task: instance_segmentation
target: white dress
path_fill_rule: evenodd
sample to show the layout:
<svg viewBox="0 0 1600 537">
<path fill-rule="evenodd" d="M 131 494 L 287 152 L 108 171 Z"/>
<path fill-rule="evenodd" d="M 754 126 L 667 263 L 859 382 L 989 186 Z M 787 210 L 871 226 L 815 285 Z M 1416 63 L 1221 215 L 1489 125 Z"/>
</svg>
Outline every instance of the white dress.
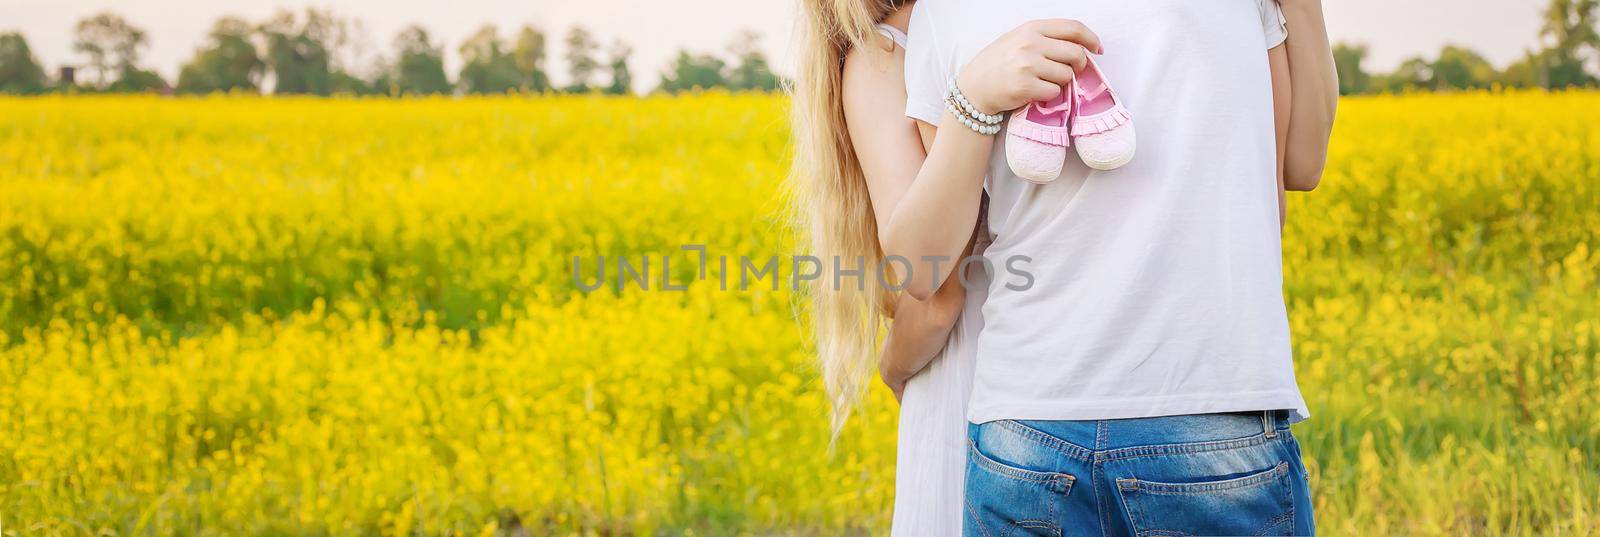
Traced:
<svg viewBox="0 0 1600 537">
<path fill-rule="evenodd" d="M 964 309 L 941 353 L 923 370 L 909 380 L 904 390 L 900 409 L 895 484 L 895 500 L 891 532 L 892 536 L 960 536 L 962 527 L 967 428 L 967 401 L 972 390 L 977 337 L 982 325 L 981 309 L 991 277 L 982 263 L 972 263 L 968 275 Z M 891 26 L 879 25 L 884 33 L 904 48 L 906 35 Z M 989 241 L 987 229 L 980 227 L 974 254 L 979 256 Z"/>
</svg>

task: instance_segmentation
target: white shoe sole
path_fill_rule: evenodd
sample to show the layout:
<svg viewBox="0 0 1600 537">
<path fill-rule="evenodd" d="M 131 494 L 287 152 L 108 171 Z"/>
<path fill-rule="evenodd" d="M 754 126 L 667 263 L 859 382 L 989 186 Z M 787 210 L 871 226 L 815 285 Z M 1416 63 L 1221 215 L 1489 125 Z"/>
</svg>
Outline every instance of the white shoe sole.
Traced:
<svg viewBox="0 0 1600 537">
<path fill-rule="evenodd" d="M 1018 177 L 1035 184 L 1044 184 L 1052 182 L 1060 176 L 1067 158 L 1066 147 L 1049 145 L 1013 136 L 1006 139 L 1007 164 Z"/>
<path fill-rule="evenodd" d="M 1137 143 L 1136 133 L 1132 123 L 1128 123 L 1104 133 L 1075 138 L 1074 142 L 1080 159 L 1089 167 L 1096 170 L 1105 171 L 1115 170 L 1130 162 L 1136 153 Z"/>
</svg>

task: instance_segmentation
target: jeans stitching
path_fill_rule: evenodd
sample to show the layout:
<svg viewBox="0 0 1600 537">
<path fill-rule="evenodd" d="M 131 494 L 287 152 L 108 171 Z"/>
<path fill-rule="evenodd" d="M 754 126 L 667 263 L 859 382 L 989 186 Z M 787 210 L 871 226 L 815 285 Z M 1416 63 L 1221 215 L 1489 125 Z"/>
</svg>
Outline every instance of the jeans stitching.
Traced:
<svg viewBox="0 0 1600 537">
<path fill-rule="evenodd" d="M 968 440 L 969 448 L 974 463 L 985 469 L 1005 477 L 1022 481 L 1042 484 L 1051 487 L 1061 481 L 1065 481 L 1067 490 L 1069 491 L 1076 478 L 1070 474 L 1059 472 L 1048 472 L 1018 468 L 1002 463 L 989 457 L 978 450 L 974 442 Z"/>
<path fill-rule="evenodd" d="M 1126 515 L 1126 521 L 1133 534 L 1140 535 L 1140 530 L 1135 520 L 1142 518 L 1142 511 L 1139 512 L 1139 516 L 1135 515 L 1134 506 L 1130 505 L 1127 501 L 1126 495 L 1121 493 L 1120 484 L 1116 495 L 1117 499 L 1122 506 Z M 1102 524 L 1103 527 L 1109 524 Z M 1101 533 L 1104 534 L 1104 529 Z"/>
<path fill-rule="evenodd" d="M 1270 469 L 1257 474 L 1228 480 L 1205 483 L 1163 483 L 1134 479 L 1118 480 L 1119 488 L 1130 491 L 1140 491 L 1152 494 L 1177 495 L 1211 493 L 1252 487 L 1281 479 L 1288 474 L 1288 463 L 1281 461 Z"/>
<path fill-rule="evenodd" d="M 1058 472 L 1042 472 L 1011 467 L 988 457 L 978 450 L 974 441 L 968 440 L 971 461 L 982 469 L 994 472 L 1004 478 L 1040 485 L 1050 492 L 1057 494 L 1068 494 L 1076 480 L 1074 475 Z M 1012 520 L 1007 526 L 1007 530 L 1003 535 L 1010 535 L 1016 528 L 1039 529 L 1046 529 L 1059 537 L 1062 528 L 1054 523 L 1055 513 L 1055 502 L 1050 500 L 1047 504 L 1049 512 L 1045 520 L 1037 519 Z M 970 501 L 963 500 L 964 505 L 974 524 L 985 537 L 990 537 L 990 533 Z"/>
<path fill-rule="evenodd" d="M 1027 530 L 1046 530 L 1052 535 L 1059 537 L 1063 534 L 1060 527 L 1051 522 L 1038 520 L 1027 520 L 1025 521 L 1017 521 L 1011 525 L 1011 529 L 1021 528 Z"/>
<path fill-rule="evenodd" d="M 1061 534 L 1061 527 L 1055 522 L 1056 518 L 1055 508 L 1056 504 L 1055 498 L 1047 498 L 1047 503 L 1048 514 L 1045 520 L 1035 519 L 1020 520 L 1014 523 L 1015 526 L 1027 529 L 1044 529 L 1059 537 Z"/>
<path fill-rule="evenodd" d="M 1291 504 L 1286 512 L 1272 519 L 1260 530 L 1255 535 L 1266 535 L 1266 531 L 1271 528 L 1283 523 L 1288 522 L 1291 526 L 1295 515 L 1295 510 L 1291 502 Z M 1292 531 L 1286 533 L 1292 534 Z"/>
<path fill-rule="evenodd" d="M 1093 461 L 1091 464 L 1095 474 L 1096 492 L 1096 510 L 1101 522 L 1100 527 L 1102 537 L 1109 537 L 1107 533 L 1110 523 L 1110 514 L 1104 499 L 1100 497 L 1098 484 L 1104 480 L 1104 464 L 1099 461 Z M 1103 448 L 1106 440 L 1107 428 L 1104 421 L 1096 421 L 1095 451 L 1089 453 L 1091 459 L 1095 459 L 1094 453 Z"/>
<path fill-rule="evenodd" d="M 1088 461 L 1100 460 L 1107 461 L 1172 454 L 1196 453 L 1219 450 L 1247 447 L 1266 443 L 1276 439 L 1267 437 L 1265 432 L 1241 438 L 1200 442 L 1172 444 L 1137 446 L 1107 450 L 1089 449 L 1072 443 L 1013 420 L 1001 420 L 994 423 L 1029 440 L 1073 458 Z M 1103 423 L 1096 423 L 1096 449 L 1105 443 L 1106 430 Z"/>
<path fill-rule="evenodd" d="M 1069 442 L 1034 428 L 1013 420 L 1002 420 L 995 423 L 1004 428 L 1025 438 L 1070 457 L 1085 461 L 1091 460 L 1093 451 L 1089 449 Z"/>
<path fill-rule="evenodd" d="M 964 499 L 963 502 L 968 514 L 972 521 L 972 525 L 978 528 L 978 530 L 983 537 L 992 537 L 987 528 L 982 523 L 982 519 L 973 507 L 970 501 Z"/>
<path fill-rule="evenodd" d="M 1247 437 L 1235 439 L 1177 444 L 1139 446 L 1096 452 L 1093 456 L 1098 460 L 1110 461 L 1155 456 L 1177 454 L 1188 454 L 1249 447 L 1265 444 L 1269 441 L 1262 433 Z"/>
</svg>

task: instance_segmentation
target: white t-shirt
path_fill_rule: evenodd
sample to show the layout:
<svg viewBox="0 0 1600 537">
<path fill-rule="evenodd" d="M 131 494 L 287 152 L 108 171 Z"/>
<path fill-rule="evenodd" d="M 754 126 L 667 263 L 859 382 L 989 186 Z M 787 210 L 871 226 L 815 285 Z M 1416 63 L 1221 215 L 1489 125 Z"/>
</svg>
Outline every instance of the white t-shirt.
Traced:
<svg viewBox="0 0 1600 537">
<path fill-rule="evenodd" d="M 1134 117 L 1139 145 L 1132 163 L 1110 172 L 1090 170 L 1069 150 L 1064 174 L 1052 183 L 1037 186 L 1015 176 L 1006 163 L 1003 134 L 997 137 L 985 183 L 990 199 L 987 224 L 995 238 L 985 254 L 998 268 L 1019 254 L 1032 260 L 1017 266 L 1034 276 L 1032 283 L 1001 270 L 989 287 L 968 419 L 977 423 L 1000 419 L 1088 420 L 1272 409 L 1293 409 L 1296 420 L 1310 416 L 1295 382 L 1282 284 L 1275 165 L 1274 117 L 1267 52 L 1287 35 L 1275 0 L 1125 0 L 922 0 L 914 9 L 906 59 L 907 115 L 937 125 L 950 78 L 993 39 L 1032 19 L 1080 19 L 1101 37 L 1106 53 L 1095 60 Z"/>
</svg>

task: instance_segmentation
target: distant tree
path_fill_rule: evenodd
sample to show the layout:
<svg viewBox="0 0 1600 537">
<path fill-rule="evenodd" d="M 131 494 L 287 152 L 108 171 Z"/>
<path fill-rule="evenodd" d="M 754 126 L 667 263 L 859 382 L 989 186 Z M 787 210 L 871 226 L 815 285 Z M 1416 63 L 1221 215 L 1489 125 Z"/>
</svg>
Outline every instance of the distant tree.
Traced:
<svg viewBox="0 0 1600 537">
<path fill-rule="evenodd" d="M 333 94 L 352 94 L 361 95 L 387 92 L 387 87 L 381 88 L 375 85 L 375 79 L 381 76 L 381 59 L 370 53 L 371 39 L 364 24 L 358 19 L 341 17 L 336 38 L 331 44 L 331 89 Z"/>
<path fill-rule="evenodd" d="M 1429 86 L 1436 91 L 1452 89 L 1477 89 L 1489 87 L 1497 78 L 1498 74 L 1493 67 L 1484 57 L 1469 49 L 1453 45 L 1447 45 L 1442 49 L 1429 70 Z"/>
<path fill-rule="evenodd" d="M 775 91 L 778 87 L 781 79 L 771 72 L 769 64 L 759 45 L 759 34 L 746 29 L 736 37 L 729 49 L 736 63 L 728 75 L 728 86 L 737 90 Z"/>
<path fill-rule="evenodd" d="M 1596 29 L 1600 21 L 1600 0 L 1552 0 L 1544 13 L 1541 36 L 1546 42 L 1546 48 L 1541 55 L 1545 73 L 1543 78 L 1547 87 L 1560 88 L 1571 86 L 1591 86 L 1596 84 L 1597 78 L 1587 70 L 1588 64 L 1600 57 L 1600 30 Z"/>
<path fill-rule="evenodd" d="M 32 94 L 44 91 L 47 86 L 47 77 L 34 56 L 24 36 L 19 33 L 12 32 L 0 34 L 0 93 L 23 94 Z"/>
<path fill-rule="evenodd" d="M 256 91 L 265 65 L 258 55 L 251 38 L 253 31 L 249 23 L 235 17 L 225 17 L 215 22 L 208 36 L 206 44 L 196 51 L 196 56 L 182 67 L 177 82 L 177 91 L 187 93 L 224 92 L 237 90 Z"/>
<path fill-rule="evenodd" d="M 628 63 L 633 49 L 621 41 L 617 40 L 613 42 L 609 50 L 608 67 L 610 73 L 611 83 L 604 92 L 614 95 L 624 95 L 632 92 L 632 78 Z"/>
<path fill-rule="evenodd" d="M 147 33 L 126 21 L 121 15 L 110 12 L 102 12 L 79 21 L 75 27 L 74 50 L 88 57 L 88 64 L 96 73 L 95 88 L 116 91 L 143 91 L 162 88 L 166 84 L 155 72 L 139 69 L 138 62 L 142 49 L 148 45 Z M 116 75 L 115 81 L 110 78 L 112 74 Z"/>
<path fill-rule="evenodd" d="M 568 33 L 565 39 L 566 50 L 565 55 L 568 65 L 569 75 L 573 78 L 566 91 L 575 92 L 587 92 L 591 87 L 591 81 L 600 64 L 594 57 L 598 49 L 598 45 L 592 35 L 584 28 L 580 26 L 574 26 Z"/>
<path fill-rule="evenodd" d="M 348 39 L 349 23 L 324 10 L 307 9 L 302 17 L 297 17 L 292 11 L 283 10 L 260 26 L 259 31 L 264 42 L 264 61 L 273 78 L 273 92 L 277 94 L 305 94 L 328 95 L 333 91 L 336 68 L 334 54 Z"/>
<path fill-rule="evenodd" d="M 693 55 L 681 49 L 663 76 L 658 89 L 668 93 L 672 93 L 720 87 L 728 87 L 725 62 L 717 57 L 708 55 Z"/>
<path fill-rule="evenodd" d="M 1526 51 L 1522 58 L 1507 66 L 1499 75 L 1498 80 L 1503 86 L 1517 88 L 1549 87 L 1545 69 L 1546 53 L 1531 51 Z"/>
<path fill-rule="evenodd" d="M 544 64 L 546 57 L 546 38 L 543 32 L 531 26 L 524 26 L 518 33 L 513 53 L 514 59 L 519 75 L 519 86 L 526 91 L 540 92 L 549 90 L 551 86 Z"/>
<path fill-rule="evenodd" d="M 505 43 L 499 38 L 495 26 L 485 25 L 465 41 L 460 47 L 459 52 L 464 63 L 458 78 L 458 85 L 464 93 L 502 93 L 519 87 L 520 75 L 515 58 L 506 49 Z"/>
<path fill-rule="evenodd" d="M 114 92 L 139 92 L 158 91 L 165 92 L 170 90 L 170 84 L 155 71 L 135 68 L 128 68 L 121 71 L 118 78 L 108 89 Z"/>
<path fill-rule="evenodd" d="M 1368 92 L 1370 83 L 1370 75 L 1363 70 L 1362 64 L 1368 53 L 1368 47 L 1363 44 L 1354 44 L 1339 43 L 1334 46 L 1332 51 L 1336 66 L 1337 75 L 1339 82 L 1341 95 L 1352 95 Z"/>
<path fill-rule="evenodd" d="M 1432 62 L 1420 57 L 1413 57 L 1404 61 L 1392 72 L 1377 79 L 1374 83 L 1380 91 L 1395 93 L 1427 89 L 1431 89 L 1432 78 Z"/>
<path fill-rule="evenodd" d="M 331 94 L 360 95 L 387 93 L 387 85 L 380 87 L 375 85 L 375 81 L 381 75 L 374 75 L 373 80 L 369 80 L 350 72 L 343 70 L 336 70 L 330 73 L 329 89 Z"/>
<path fill-rule="evenodd" d="M 401 94 L 396 73 L 397 67 L 392 60 L 381 56 L 374 59 L 370 67 L 373 74 L 366 82 L 365 87 L 374 94 L 394 96 Z"/>
<path fill-rule="evenodd" d="M 451 85 L 443 69 L 442 51 L 432 43 L 426 29 L 414 25 L 402 31 L 395 39 L 396 59 L 393 85 L 396 92 L 404 94 L 439 94 L 451 92 Z"/>
</svg>

